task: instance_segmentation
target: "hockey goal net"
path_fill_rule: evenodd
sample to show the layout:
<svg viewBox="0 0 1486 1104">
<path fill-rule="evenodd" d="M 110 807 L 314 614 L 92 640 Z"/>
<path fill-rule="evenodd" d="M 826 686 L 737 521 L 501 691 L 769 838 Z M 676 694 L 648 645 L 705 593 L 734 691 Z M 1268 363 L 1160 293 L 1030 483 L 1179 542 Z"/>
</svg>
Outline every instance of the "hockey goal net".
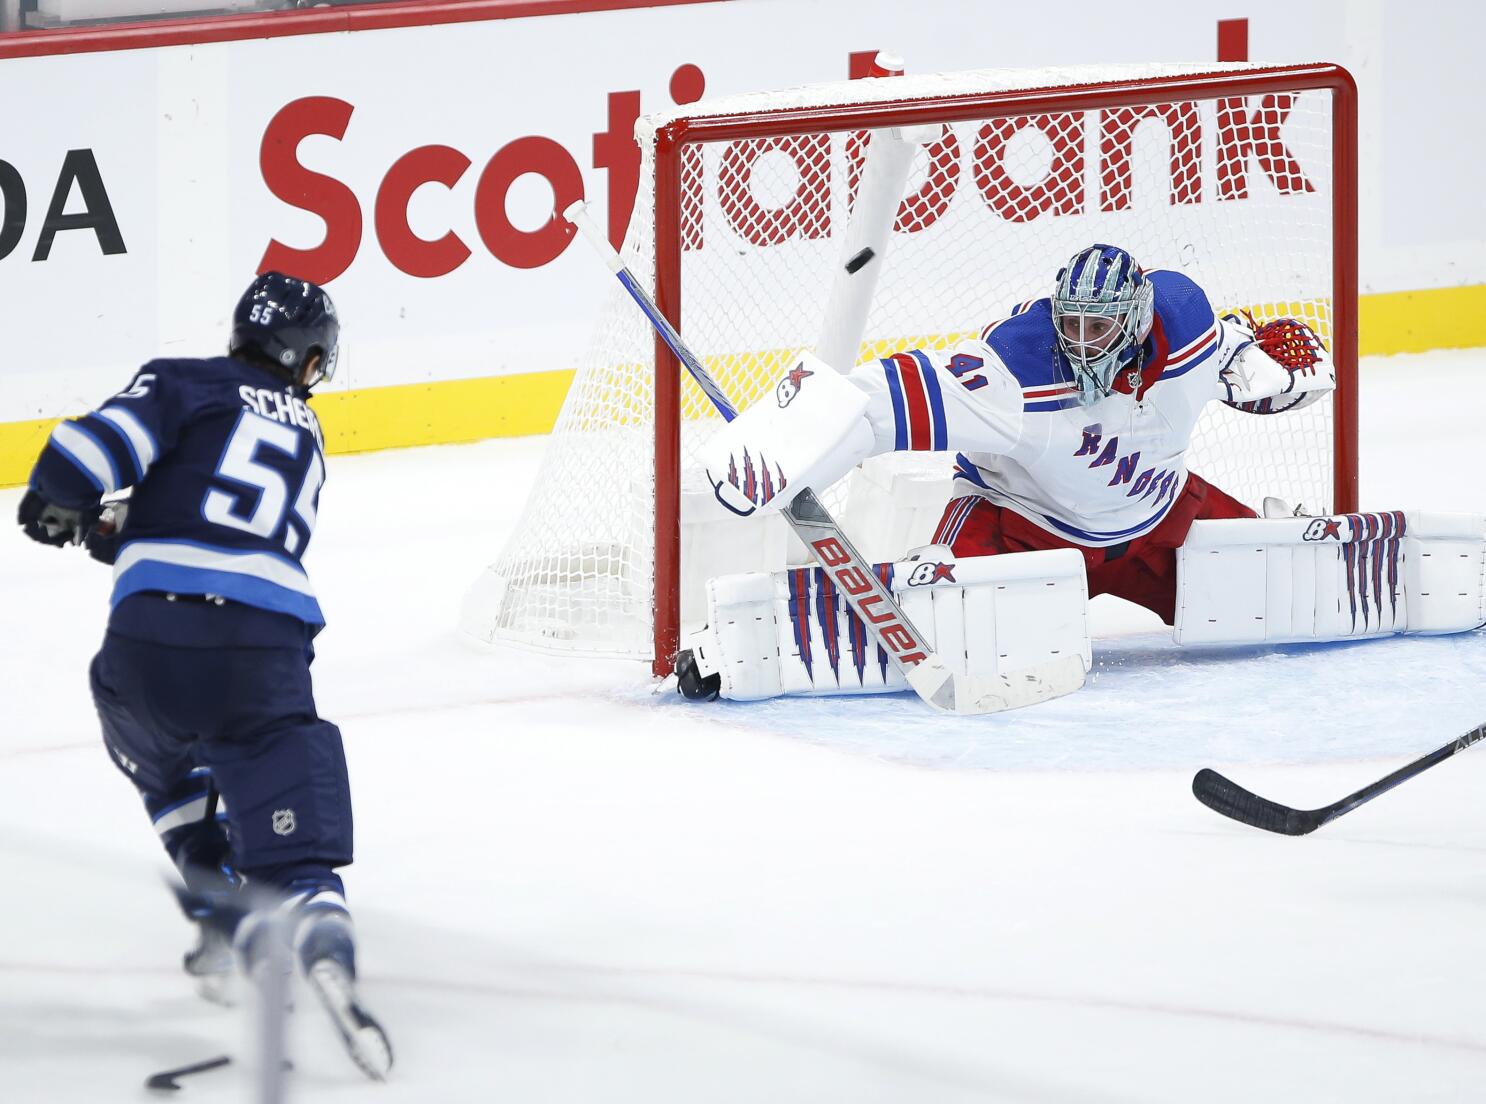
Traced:
<svg viewBox="0 0 1486 1104">
<path fill-rule="evenodd" d="M 1018 303 L 1049 294 L 1056 271 L 1075 250 L 1097 241 L 1124 246 L 1147 268 L 1174 268 L 1196 279 L 1218 309 L 1304 318 L 1330 347 L 1340 375 L 1337 394 L 1298 411 L 1261 417 L 1212 403 L 1194 437 L 1188 466 L 1254 507 L 1272 493 L 1321 511 L 1355 509 L 1355 85 L 1340 67 L 1321 64 L 1277 68 L 1248 65 L 1110 67 L 954 73 L 859 80 L 702 103 L 636 125 L 644 161 L 623 255 L 740 410 L 758 398 L 803 347 L 839 368 L 908 347 L 944 347 L 1004 316 Z M 693 459 L 720 419 L 617 285 L 555 427 L 534 492 L 508 546 L 470 594 L 462 625 L 472 635 L 549 649 L 649 659 L 657 673 L 668 672 L 681 627 L 701 618 L 704 579 L 727 571 L 777 569 L 801 556 L 780 520 L 738 522 L 711 505 Z M 929 539 L 948 494 L 954 453 L 921 453 L 871 462 L 826 497 L 868 558 L 890 559 Z"/>
</svg>

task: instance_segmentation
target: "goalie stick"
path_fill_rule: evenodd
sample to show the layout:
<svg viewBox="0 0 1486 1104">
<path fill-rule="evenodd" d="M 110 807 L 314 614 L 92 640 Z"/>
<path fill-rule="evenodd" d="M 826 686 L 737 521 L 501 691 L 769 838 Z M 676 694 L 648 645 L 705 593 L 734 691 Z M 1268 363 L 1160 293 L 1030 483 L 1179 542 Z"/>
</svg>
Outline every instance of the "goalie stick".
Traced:
<svg viewBox="0 0 1486 1104">
<path fill-rule="evenodd" d="M 904 613 L 895 598 L 862 557 L 810 488 L 800 490 L 782 513 L 787 523 L 813 552 L 875 640 L 902 671 L 911 688 L 930 706 L 944 712 L 966 715 L 983 714 L 1031 704 L 1072 692 L 1084 684 L 1085 674 L 1081 655 L 1064 656 L 1044 664 L 1003 675 L 971 676 L 956 674 L 937 656 Z M 737 410 L 648 294 L 586 211 L 586 204 L 580 200 L 563 210 L 563 217 L 582 233 L 726 421 L 737 417 Z"/>
<path fill-rule="evenodd" d="M 1309 834 L 1324 825 L 1486 738 L 1486 723 L 1333 804 L 1312 810 L 1297 810 L 1263 798 L 1238 785 L 1217 772 L 1207 768 L 1200 770 L 1194 777 L 1192 785 L 1194 796 L 1205 805 L 1224 816 L 1267 831 L 1294 836 Z"/>
</svg>

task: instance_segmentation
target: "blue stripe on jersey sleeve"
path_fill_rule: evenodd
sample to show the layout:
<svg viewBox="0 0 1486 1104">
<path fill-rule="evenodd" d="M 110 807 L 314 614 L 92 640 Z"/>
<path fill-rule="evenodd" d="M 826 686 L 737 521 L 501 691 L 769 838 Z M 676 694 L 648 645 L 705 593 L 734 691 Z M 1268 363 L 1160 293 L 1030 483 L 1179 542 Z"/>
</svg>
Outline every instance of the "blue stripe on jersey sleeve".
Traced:
<svg viewBox="0 0 1486 1104">
<path fill-rule="evenodd" d="M 1217 350 L 1219 343 L 1216 339 L 1206 350 L 1186 363 L 1173 370 L 1168 370 L 1162 373 L 1162 379 L 1170 379 L 1177 378 L 1189 372 L 1211 358 Z"/>
<path fill-rule="evenodd" d="M 1051 412 L 1070 408 L 1078 404 L 1077 395 L 1075 394 L 1056 399 L 1023 403 L 1023 410 L 1027 412 Z"/>
<path fill-rule="evenodd" d="M 938 374 L 926 355 L 917 349 L 911 353 L 918 362 L 928 398 L 932 424 L 931 451 L 944 451 L 947 447 L 947 431 L 945 407 Z"/>
<path fill-rule="evenodd" d="M 895 451 L 904 451 L 908 450 L 908 429 L 904 398 L 896 364 L 891 358 L 881 358 L 883 368 L 892 403 L 895 428 Z"/>
</svg>

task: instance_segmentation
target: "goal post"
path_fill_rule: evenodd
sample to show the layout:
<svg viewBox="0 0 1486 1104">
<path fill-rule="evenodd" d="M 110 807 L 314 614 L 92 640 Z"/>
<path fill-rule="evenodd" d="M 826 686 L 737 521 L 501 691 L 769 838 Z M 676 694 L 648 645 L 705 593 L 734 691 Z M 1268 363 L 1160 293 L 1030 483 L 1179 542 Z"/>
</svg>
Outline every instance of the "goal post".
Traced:
<svg viewBox="0 0 1486 1104">
<path fill-rule="evenodd" d="M 1302 317 L 1320 333 L 1338 367 L 1338 391 L 1302 411 L 1260 417 L 1212 403 L 1194 435 L 1189 467 L 1253 506 L 1268 493 L 1296 499 L 1315 511 L 1356 508 L 1356 89 L 1344 68 L 1319 64 L 1111 66 L 894 76 L 734 97 L 639 120 L 642 178 L 623 252 L 658 304 L 740 408 L 757 399 L 798 349 L 831 346 L 837 368 L 908 347 L 942 348 L 1004 316 L 1019 302 L 1048 295 L 1056 271 L 1076 249 L 1099 240 L 1128 248 L 1145 267 L 1186 271 L 1207 291 L 1216 309 Z M 668 672 L 684 624 L 700 615 L 700 587 L 710 574 L 782 568 L 802 555 L 777 520 L 721 518 L 693 480 L 696 451 L 721 422 L 632 304 L 615 297 L 605 309 L 553 434 L 533 495 L 505 551 L 471 592 L 462 625 L 472 635 L 553 650 L 649 659 L 656 674 Z M 888 560 L 928 538 L 948 490 L 954 454 L 941 451 L 872 462 L 855 489 L 842 484 L 824 496 L 869 557 Z M 885 250 L 873 250 L 870 298 L 840 309 L 856 204 L 872 206 L 871 147 L 880 137 L 906 150 L 907 170 Z"/>
</svg>

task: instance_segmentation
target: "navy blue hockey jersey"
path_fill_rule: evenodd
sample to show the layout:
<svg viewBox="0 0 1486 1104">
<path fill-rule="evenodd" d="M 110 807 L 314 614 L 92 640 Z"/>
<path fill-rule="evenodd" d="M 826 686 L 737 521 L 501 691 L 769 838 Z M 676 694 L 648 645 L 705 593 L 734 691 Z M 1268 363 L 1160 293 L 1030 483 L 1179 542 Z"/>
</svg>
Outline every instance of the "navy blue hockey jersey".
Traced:
<svg viewBox="0 0 1486 1104">
<path fill-rule="evenodd" d="M 112 605 L 141 590 L 216 595 L 247 605 L 292 616 L 315 627 L 324 620 L 301 560 L 314 530 L 319 495 L 325 476 L 322 433 L 303 388 L 292 386 L 263 367 L 232 357 L 205 359 L 161 359 L 144 364 L 129 387 L 89 414 L 57 425 L 32 472 L 31 486 L 46 499 L 62 506 L 87 506 L 126 487 L 134 487 L 116 563 Z"/>
</svg>

